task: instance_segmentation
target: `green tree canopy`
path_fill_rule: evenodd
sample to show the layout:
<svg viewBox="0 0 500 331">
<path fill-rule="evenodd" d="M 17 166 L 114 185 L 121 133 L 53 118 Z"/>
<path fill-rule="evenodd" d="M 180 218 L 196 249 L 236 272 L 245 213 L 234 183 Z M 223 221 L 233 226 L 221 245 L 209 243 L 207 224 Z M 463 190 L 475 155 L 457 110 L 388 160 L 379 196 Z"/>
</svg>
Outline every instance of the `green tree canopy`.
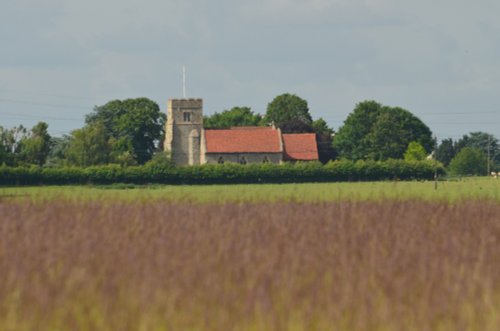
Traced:
<svg viewBox="0 0 500 331">
<path fill-rule="evenodd" d="M 11 151 L 9 150 L 8 143 L 8 130 L 4 129 L 1 125 L 0 128 L 0 165 L 10 163 Z"/>
<path fill-rule="evenodd" d="M 9 152 L 4 144 L 3 139 L 0 138 L 0 165 L 7 164 L 9 160 Z M 4 128 L 0 127 L 0 135 L 3 129 Z"/>
<path fill-rule="evenodd" d="M 318 149 L 319 159 L 322 163 L 326 163 L 331 160 L 335 159 L 336 155 L 332 145 L 332 137 L 335 131 L 327 125 L 326 121 L 322 118 L 318 118 L 317 120 L 313 121 L 312 126 L 313 131 L 316 133 L 316 137 Z"/>
<path fill-rule="evenodd" d="M 322 135 L 327 135 L 331 137 L 334 133 L 334 130 L 328 126 L 327 122 L 322 118 L 321 117 L 312 122 L 312 127 L 315 133 Z"/>
<path fill-rule="evenodd" d="M 443 140 L 438 148 L 437 158 L 440 161 L 447 166 L 454 157 L 465 147 L 478 148 L 486 155 L 488 155 L 488 149 L 493 168 L 498 168 L 500 165 L 500 147 L 498 139 L 491 134 L 484 132 L 472 132 L 462 136 L 463 137 L 454 142 L 451 138 Z"/>
<path fill-rule="evenodd" d="M 111 101 L 102 106 L 95 107 L 93 112 L 86 117 L 86 125 L 93 125 L 99 123 L 103 123 L 106 139 L 112 138 L 113 149 L 116 153 L 133 155 L 133 157 L 138 163 L 143 164 L 149 160 L 153 155 L 156 149 L 160 146 L 164 136 L 166 115 L 160 111 L 158 104 L 151 100 L 146 98 L 137 98 L 135 99 L 117 100 Z"/>
<path fill-rule="evenodd" d="M 457 142 L 457 146 L 463 146 L 481 149 L 485 155 L 490 154 L 490 159 L 495 163 L 500 163 L 500 149 L 499 142 L 497 138 L 491 134 L 484 132 L 472 132 L 462 138 L 461 141 Z"/>
<path fill-rule="evenodd" d="M 99 122 L 95 122 L 80 129 L 75 130 L 70 133 L 72 138 L 66 150 L 66 157 L 69 164 L 85 167 L 93 165 L 105 164 L 110 161 L 110 155 L 111 147 L 108 141 L 105 124 Z"/>
<path fill-rule="evenodd" d="M 22 142 L 28 137 L 28 130 L 21 125 L 10 129 L 6 129 L 0 126 L 0 163 L 5 164 L 11 166 L 17 166 L 18 164 L 23 162 L 21 155 L 22 146 Z"/>
<path fill-rule="evenodd" d="M 48 132 L 48 124 L 44 122 L 39 122 L 33 127 L 28 135 L 21 140 L 21 147 L 20 156 L 23 162 L 30 164 L 33 164 L 41 166 L 45 164 L 46 160 L 51 148 L 51 137 Z"/>
<path fill-rule="evenodd" d="M 276 97 L 268 104 L 266 113 L 264 117 L 264 123 L 269 124 L 274 123 L 277 127 L 281 128 L 283 132 L 312 132 L 312 118 L 309 112 L 307 101 L 297 96 L 297 95 L 285 93 Z"/>
<path fill-rule="evenodd" d="M 451 160 L 449 168 L 451 173 L 455 175 L 485 175 L 487 171 L 487 160 L 486 156 L 482 150 L 478 148 L 464 147 L 458 153 L 455 157 Z"/>
<path fill-rule="evenodd" d="M 152 167 L 175 167 L 175 163 L 173 161 L 169 152 L 163 151 L 155 154 L 152 159 L 147 162 L 145 166 Z"/>
<path fill-rule="evenodd" d="M 374 101 L 365 101 L 356 105 L 355 109 L 347 118 L 344 122 L 344 125 L 340 127 L 334 139 L 334 146 L 340 157 L 342 157 L 354 160 L 369 159 L 372 151 L 372 143 L 369 141 L 368 136 L 371 132 L 373 123 L 375 123 L 381 111 L 382 105 Z"/>
<path fill-rule="evenodd" d="M 433 143 L 432 134 L 430 130 L 421 120 L 405 109 L 398 107 L 392 107 L 384 106 L 374 101 L 365 101 L 356 105 L 354 110 L 345 121 L 343 126 L 339 128 L 334 140 L 334 145 L 340 156 L 349 159 L 356 160 L 367 159 L 384 160 L 390 158 L 402 158 L 410 142 L 415 141 L 422 145 L 428 154 L 432 151 Z"/>
<path fill-rule="evenodd" d="M 404 157 L 405 161 L 420 161 L 425 159 L 427 155 L 425 150 L 421 144 L 417 142 L 413 141 L 415 142 L 410 142 L 406 151 L 404 154 Z"/>
<path fill-rule="evenodd" d="M 448 166 L 451 161 L 456 154 L 454 144 L 452 139 L 448 138 L 441 141 L 440 145 L 438 146 L 437 155 L 437 160 L 444 164 L 442 165 Z"/>
<path fill-rule="evenodd" d="M 229 128 L 235 126 L 257 126 L 262 125 L 262 116 L 251 111 L 250 107 L 234 107 L 229 110 L 225 110 L 221 113 L 217 113 L 217 112 L 212 115 L 204 117 L 204 127 L 210 129 L 218 129 Z"/>
<path fill-rule="evenodd" d="M 283 133 L 313 133 L 314 129 L 311 124 L 303 121 L 304 120 L 298 119 L 293 119 L 283 122 L 278 126 L 276 127 L 279 127 Z"/>
<path fill-rule="evenodd" d="M 66 164 L 66 152 L 71 142 L 72 137 L 69 135 L 64 135 L 61 137 L 52 137 L 50 142 L 51 148 L 47 157 L 46 166 L 53 167 L 62 166 Z"/>
</svg>

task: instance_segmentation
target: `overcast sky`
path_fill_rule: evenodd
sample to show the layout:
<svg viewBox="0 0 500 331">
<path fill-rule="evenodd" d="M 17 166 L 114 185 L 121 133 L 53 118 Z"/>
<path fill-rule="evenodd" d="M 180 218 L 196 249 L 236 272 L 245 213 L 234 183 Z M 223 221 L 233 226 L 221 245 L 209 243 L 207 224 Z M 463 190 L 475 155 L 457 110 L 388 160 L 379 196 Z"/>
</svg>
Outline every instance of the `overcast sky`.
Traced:
<svg viewBox="0 0 500 331">
<path fill-rule="evenodd" d="M 168 98 L 182 97 L 182 64 L 187 66 L 187 97 L 203 97 L 205 115 L 236 106 L 250 106 L 255 112 L 264 113 L 268 102 L 281 93 L 294 93 L 307 100 L 313 118 L 323 117 L 336 131 L 359 101 L 372 99 L 387 105 L 406 108 L 421 118 L 440 139 L 448 137 L 457 138 L 471 131 L 487 131 L 500 138 L 500 0 L 426 0 L 255 0 L 251 1 L 165 0 L 3 0 L 0 13 L 0 126 L 9 127 L 20 124 L 30 127 L 40 120 L 48 121 L 51 134 L 59 135 L 83 126 L 83 118 L 93 107 L 114 99 L 147 97 L 157 102 L 165 112 Z"/>
</svg>

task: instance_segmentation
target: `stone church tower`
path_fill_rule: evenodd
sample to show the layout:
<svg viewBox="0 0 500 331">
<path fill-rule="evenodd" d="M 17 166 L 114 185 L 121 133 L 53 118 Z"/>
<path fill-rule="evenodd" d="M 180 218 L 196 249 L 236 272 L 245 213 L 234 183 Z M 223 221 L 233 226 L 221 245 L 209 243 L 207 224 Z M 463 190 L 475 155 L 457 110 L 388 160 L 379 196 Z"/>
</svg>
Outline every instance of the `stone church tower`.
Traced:
<svg viewBox="0 0 500 331">
<path fill-rule="evenodd" d="M 200 143 L 203 126 L 203 103 L 202 99 L 168 99 L 166 134 L 164 145 L 164 150 L 171 153 L 172 160 L 178 165 L 196 165 L 200 164 Z"/>
</svg>

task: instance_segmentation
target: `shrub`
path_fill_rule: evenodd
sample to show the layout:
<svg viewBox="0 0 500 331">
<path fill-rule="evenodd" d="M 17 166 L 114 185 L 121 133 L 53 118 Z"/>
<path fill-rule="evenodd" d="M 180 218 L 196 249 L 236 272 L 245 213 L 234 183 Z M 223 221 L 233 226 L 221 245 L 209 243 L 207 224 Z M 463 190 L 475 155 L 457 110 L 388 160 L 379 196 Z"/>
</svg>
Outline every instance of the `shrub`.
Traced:
<svg viewBox="0 0 500 331">
<path fill-rule="evenodd" d="M 401 160 L 375 161 L 351 161 L 342 160 L 329 162 L 325 166 L 319 163 L 273 164 L 251 164 L 247 165 L 233 164 L 216 165 L 212 164 L 181 167 L 173 167 L 167 164 L 150 164 L 143 166 L 122 167 L 118 165 L 92 166 L 87 168 L 69 167 L 54 168 L 30 167 L 14 167 L 0 166 L 0 185 L 19 185 L 103 184 L 121 183 L 140 184 L 221 184 L 244 183 L 279 183 L 304 182 L 364 181 L 402 179 L 406 180 L 419 179 L 432 179 L 434 174 L 436 165 L 432 162 L 426 161 L 417 161 L 409 162 Z M 442 165 L 437 164 L 438 173 L 444 173 Z"/>
<path fill-rule="evenodd" d="M 404 154 L 404 160 L 407 161 L 420 161 L 425 159 L 427 155 L 427 154 L 424 148 L 419 142 L 413 141 L 414 142 L 410 142 L 406 151 Z"/>
<path fill-rule="evenodd" d="M 487 171 L 487 158 L 483 151 L 477 148 L 465 147 L 451 160 L 449 168 L 452 175 L 485 175 Z"/>
</svg>

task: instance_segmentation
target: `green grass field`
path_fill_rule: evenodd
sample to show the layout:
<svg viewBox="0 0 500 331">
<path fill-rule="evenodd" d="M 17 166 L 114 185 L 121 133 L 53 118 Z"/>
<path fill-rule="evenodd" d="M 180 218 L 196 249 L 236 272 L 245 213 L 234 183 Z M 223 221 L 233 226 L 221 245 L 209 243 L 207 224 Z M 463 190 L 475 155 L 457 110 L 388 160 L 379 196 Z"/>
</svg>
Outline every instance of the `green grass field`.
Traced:
<svg viewBox="0 0 500 331">
<path fill-rule="evenodd" d="M 465 199 L 481 199 L 500 200 L 500 180 L 486 177 L 478 178 L 465 178 L 461 180 L 440 181 L 436 190 L 433 181 L 394 182 L 396 181 L 378 182 L 284 184 L 221 185 L 179 186 L 157 185 L 148 187 L 127 185 L 105 186 L 59 186 L 37 187 L 0 187 L 0 198 L 11 199 L 49 200 L 62 198 L 72 200 L 113 200 L 118 199 L 148 201 L 162 200 L 164 201 L 181 202 L 221 203 L 228 202 L 316 202 L 352 200 L 356 201 L 393 199 L 400 200 L 419 199 L 431 201 L 453 201 Z"/>
</svg>

